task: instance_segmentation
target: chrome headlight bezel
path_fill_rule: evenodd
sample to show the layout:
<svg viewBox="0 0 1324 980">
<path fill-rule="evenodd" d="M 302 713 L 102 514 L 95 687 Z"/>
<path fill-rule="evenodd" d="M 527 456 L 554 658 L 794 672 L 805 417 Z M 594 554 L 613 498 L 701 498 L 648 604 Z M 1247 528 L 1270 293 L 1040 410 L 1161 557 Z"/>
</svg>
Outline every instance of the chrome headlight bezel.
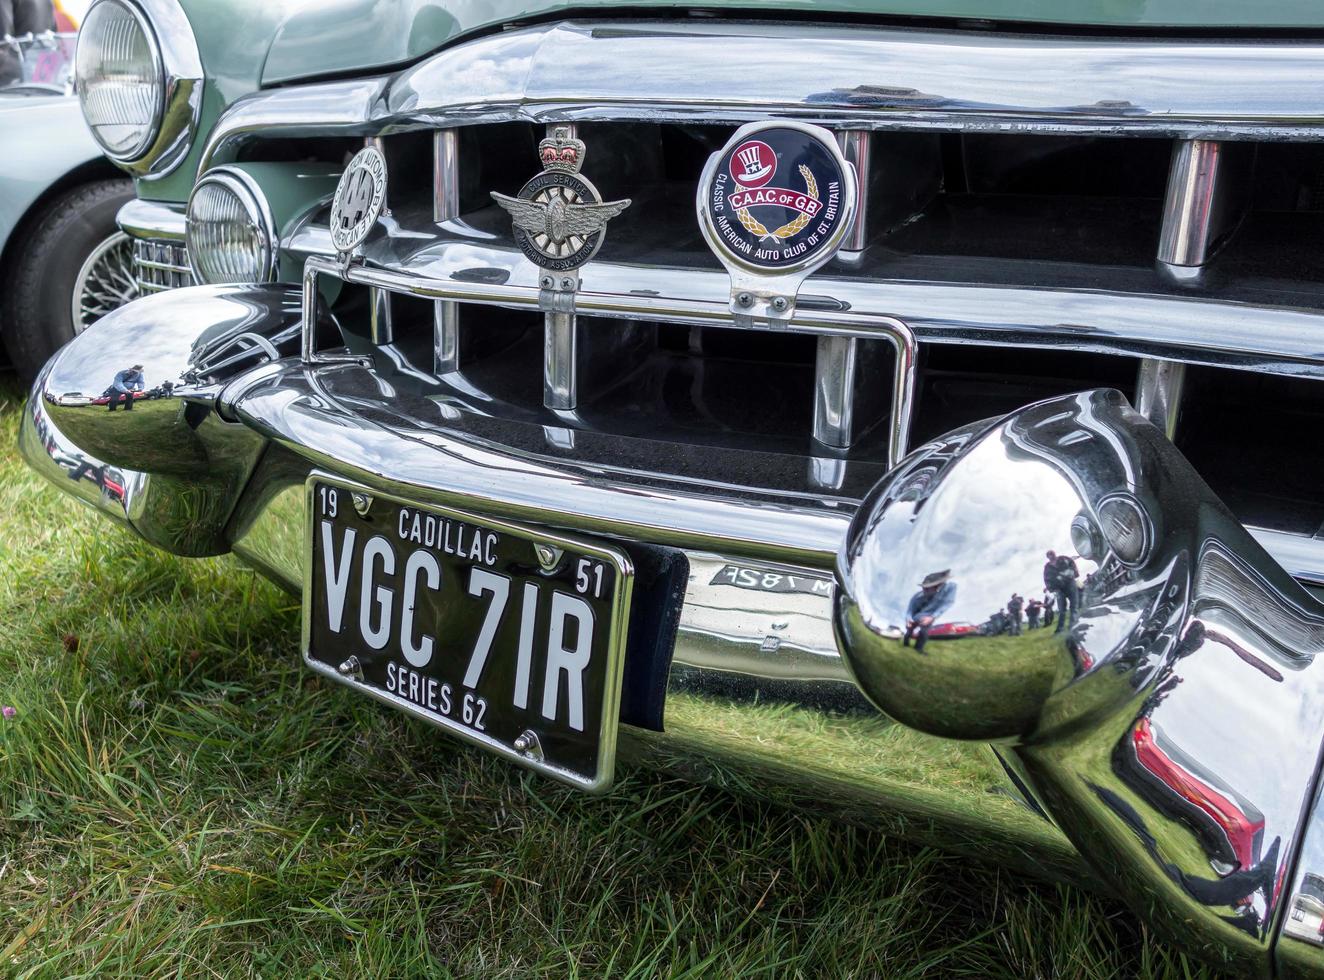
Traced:
<svg viewBox="0 0 1324 980">
<path fill-rule="evenodd" d="M 219 185 L 235 195 L 248 213 L 262 237 L 256 283 L 274 282 L 276 278 L 279 255 L 278 233 L 268 200 L 257 181 L 240 167 L 222 166 L 208 171 L 195 185 L 190 195 L 186 211 L 185 236 L 188 248 L 189 263 L 196 281 L 201 284 L 216 284 L 204 277 L 199 266 L 199 255 L 206 253 L 195 242 L 193 216 L 195 200 L 200 192 L 210 186 Z"/>
<path fill-rule="evenodd" d="M 200 55 L 192 28 L 177 0 L 94 0 L 83 23 L 102 3 L 113 3 L 129 12 L 139 23 L 153 52 L 162 91 L 161 107 L 150 135 L 129 153 L 111 153 L 98 139 L 98 145 L 112 161 L 135 177 L 145 180 L 159 179 L 174 171 L 188 155 L 198 131 L 205 85 Z"/>
</svg>

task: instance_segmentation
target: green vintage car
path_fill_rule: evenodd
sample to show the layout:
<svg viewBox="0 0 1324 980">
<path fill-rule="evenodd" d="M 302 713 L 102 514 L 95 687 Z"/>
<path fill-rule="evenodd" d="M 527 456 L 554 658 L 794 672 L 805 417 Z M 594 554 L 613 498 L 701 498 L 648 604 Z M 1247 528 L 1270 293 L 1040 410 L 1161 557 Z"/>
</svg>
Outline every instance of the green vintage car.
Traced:
<svg viewBox="0 0 1324 980">
<path fill-rule="evenodd" d="M 1324 975 L 1324 818 L 1316 812 L 1323 717 L 1324 451 L 1310 433 L 1324 417 L 1324 45 L 1319 4 L 984 0 L 667 3 L 97 0 L 85 20 L 76 69 L 85 117 L 108 155 L 136 178 L 139 197 L 120 212 L 146 296 L 102 319 L 52 359 L 34 385 L 20 440 L 29 462 L 63 489 L 163 549 L 193 557 L 232 552 L 303 598 L 307 667 L 509 760 L 590 792 L 608 789 L 620 754 L 1117 894 L 1176 944 L 1247 975 Z M 69 478 L 69 467 L 117 475 L 116 488 Z"/>
</svg>

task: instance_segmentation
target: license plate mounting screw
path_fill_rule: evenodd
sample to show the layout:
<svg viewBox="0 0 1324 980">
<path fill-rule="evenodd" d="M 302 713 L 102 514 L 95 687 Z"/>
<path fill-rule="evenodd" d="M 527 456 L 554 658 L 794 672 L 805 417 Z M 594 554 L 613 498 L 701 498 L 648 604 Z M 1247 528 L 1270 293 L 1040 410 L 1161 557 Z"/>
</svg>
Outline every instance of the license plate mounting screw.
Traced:
<svg viewBox="0 0 1324 980">
<path fill-rule="evenodd" d="M 351 656 L 337 666 L 337 671 L 341 676 L 350 677 L 357 679 L 362 679 L 362 666 L 357 656 Z"/>
<path fill-rule="evenodd" d="M 373 502 L 373 498 L 370 494 L 354 491 L 351 495 L 356 512 L 362 517 L 366 517 L 368 512 L 371 507 Z"/>
<path fill-rule="evenodd" d="M 527 758 L 537 761 L 543 761 L 543 756 L 540 741 L 536 733 L 530 730 L 525 730 L 513 741 L 513 746 L 519 753 Z"/>
<path fill-rule="evenodd" d="M 563 553 L 561 548 L 551 545 L 539 543 L 535 543 L 535 551 L 541 568 L 546 572 L 553 572 L 559 564 Z"/>
</svg>

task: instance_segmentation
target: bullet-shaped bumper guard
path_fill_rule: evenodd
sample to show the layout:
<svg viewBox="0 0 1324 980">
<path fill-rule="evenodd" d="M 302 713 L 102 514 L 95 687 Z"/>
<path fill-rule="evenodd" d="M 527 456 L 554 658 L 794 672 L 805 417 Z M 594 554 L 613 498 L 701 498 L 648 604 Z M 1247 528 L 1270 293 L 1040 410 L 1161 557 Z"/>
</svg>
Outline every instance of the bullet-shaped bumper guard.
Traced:
<svg viewBox="0 0 1324 980">
<path fill-rule="evenodd" d="M 884 480 L 840 534 L 835 611 L 830 588 L 791 594 L 742 589 L 724 568 L 767 566 L 822 581 L 825 570 L 813 543 L 835 529 L 808 515 L 786 514 L 775 548 L 744 532 L 771 515 L 738 514 L 726 545 L 683 520 L 656 520 L 659 506 L 692 515 L 701 503 L 660 492 L 634 513 L 606 485 L 443 439 L 430 446 L 361 421 L 317 385 L 317 370 L 297 362 L 300 294 L 290 286 L 188 288 L 139 300 L 104 319 L 56 355 L 35 384 L 19 436 L 26 459 L 56 485 L 167 550 L 192 556 L 232 551 L 296 591 L 303 579 L 304 480 L 315 467 L 413 497 L 561 527 L 587 523 L 602 534 L 676 547 L 690 561 L 661 733 L 625 726 L 623 747 L 644 761 L 1031 870 L 1114 890 L 1174 941 L 1208 959 L 1256 974 L 1323 975 L 1324 835 L 1313 817 L 1324 715 L 1323 608 L 1271 559 L 1213 495 L 1175 448 L 1115 392 L 1097 391 L 1047 401 L 922 446 Z M 1002 612 L 1013 594 L 1035 599 L 1047 589 L 1059 606 L 1054 627 L 1014 630 Z M 131 411 L 109 394 L 115 374 L 141 363 L 145 381 Z M 1073 582 L 1045 582 L 1046 552 L 1075 557 Z M 925 582 L 944 595 L 935 621 L 919 629 Z M 860 692 L 898 723 L 870 710 Z"/>
</svg>

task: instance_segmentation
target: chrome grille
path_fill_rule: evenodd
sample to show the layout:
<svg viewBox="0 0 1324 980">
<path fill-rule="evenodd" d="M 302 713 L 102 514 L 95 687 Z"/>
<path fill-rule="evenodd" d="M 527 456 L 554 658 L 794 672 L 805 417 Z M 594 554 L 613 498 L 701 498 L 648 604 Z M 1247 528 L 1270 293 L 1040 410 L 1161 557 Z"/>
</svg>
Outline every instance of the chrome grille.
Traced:
<svg viewBox="0 0 1324 980">
<path fill-rule="evenodd" d="M 692 201 L 698 166 L 743 121 L 784 117 L 826 125 L 863 173 L 864 215 L 843 256 L 807 281 L 791 330 L 812 342 L 793 364 L 776 363 L 745 392 L 751 406 L 803 401 L 792 440 L 756 432 L 742 449 L 802 457 L 807 486 L 851 494 L 853 481 L 839 474 L 862 458 L 886 466 L 888 440 L 868 439 L 882 425 L 902 430 L 892 449 L 1044 397 L 1101 385 L 1120 388 L 1185 451 L 1245 520 L 1298 535 L 1319 514 L 1271 486 L 1274 460 L 1249 461 L 1261 443 L 1223 436 L 1227 457 L 1267 475 L 1256 487 L 1242 474 L 1240 498 L 1198 437 L 1196 414 L 1236 393 L 1250 404 L 1245 378 L 1292 382 L 1293 394 L 1324 378 L 1324 215 L 1324 131 L 1310 93 L 1324 63 L 1321 41 L 1103 39 L 717 21 L 698 27 L 675 23 L 562 23 L 519 28 L 458 45 L 397 75 L 274 89 L 237 102 L 209 137 L 203 166 L 261 158 L 264 143 L 354 141 L 376 131 L 391 163 L 391 203 L 398 230 L 365 246 L 364 265 L 350 276 L 362 302 L 339 318 L 391 374 L 411 340 L 420 344 L 407 366 L 420 374 L 482 384 L 485 411 L 501 412 L 502 384 L 521 389 L 510 417 L 545 422 L 548 443 L 583 457 L 585 438 L 557 425 L 541 381 L 560 391 L 580 371 L 581 408 L 634 368 L 653 331 L 669 334 L 671 358 L 714 356 L 704 337 L 732 332 L 727 279 L 697 237 Z M 590 146 L 585 171 L 607 196 L 636 199 L 586 273 L 580 315 L 616 324 L 618 345 L 586 350 L 598 337 L 592 325 L 572 342 L 512 343 L 478 364 L 471 350 L 522 314 L 535 324 L 539 273 L 514 249 L 506 216 L 492 211 L 487 191 L 514 192 L 539 166 L 525 148 L 553 124 L 573 124 Z M 918 361 L 912 397 L 879 397 L 890 362 L 859 355 L 889 317 L 913 338 Z M 332 257 L 323 215 L 292 227 L 281 247 L 294 258 Z M 1280 386 L 1268 393 L 1275 431 L 1324 420 Z M 1037 156 L 1058 160 L 1062 186 L 1016 185 L 1016 165 Z M 650 417 L 649 437 L 704 442 Z M 1275 202 L 1260 199 L 1270 174 L 1293 174 Z M 713 393 L 668 388 L 667 411 Z M 592 421 L 607 429 L 626 425 L 625 413 Z M 1115 158 L 1134 161 L 1136 176 L 1108 168 Z M 506 310 L 503 323 L 479 312 L 483 304 Z M 1310 465 L 1324 478 L 1324 451 Z M 1293 522 L 1274 514 L 1296 506 Z"/>
<path fill-rule="evenodd" d="M 184 243 L 135 239 L 133 257 L 136 279 L 142 293 L 159 292 L 180 287 L 193 285 L 195 281 L 190 267 L 187 248 Z"/>
</svg>

